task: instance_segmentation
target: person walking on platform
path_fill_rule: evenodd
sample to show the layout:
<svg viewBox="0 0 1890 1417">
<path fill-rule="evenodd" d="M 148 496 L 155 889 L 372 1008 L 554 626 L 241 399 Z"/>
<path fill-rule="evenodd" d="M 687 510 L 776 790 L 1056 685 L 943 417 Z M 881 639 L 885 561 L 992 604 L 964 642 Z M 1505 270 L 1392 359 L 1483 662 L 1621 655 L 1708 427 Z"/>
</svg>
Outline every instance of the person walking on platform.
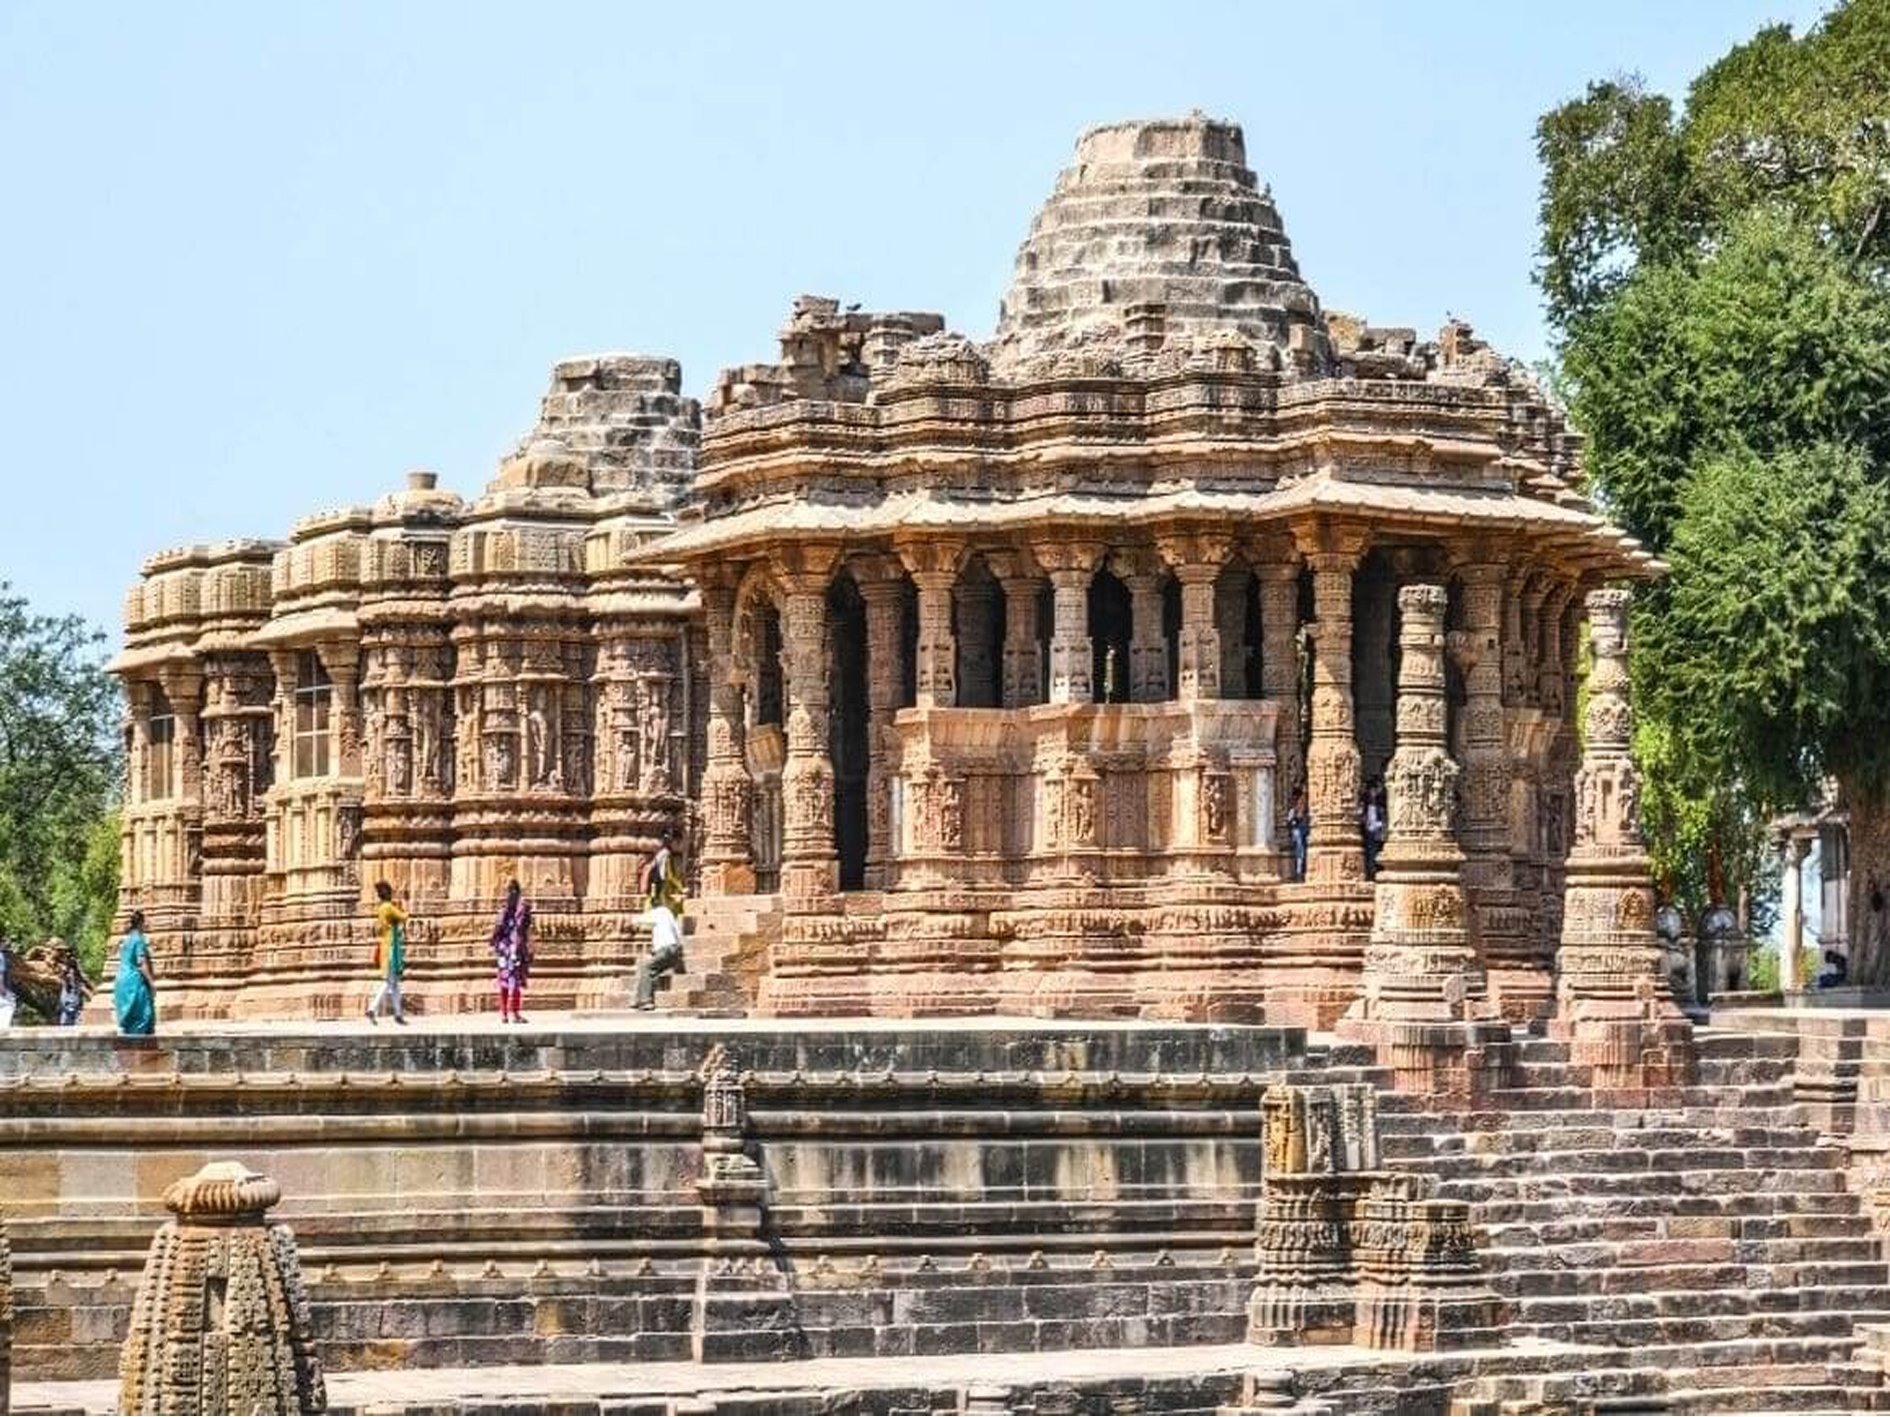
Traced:
<svg viewBox="0 0 1890 1417">
<path fill-rule="evenodd" d="M 150 947 L 144 932 L 145 917 L 142 911 L 134 910 L 130 915 L 128 932 L 122 944 L 114 990 L 114 1011 L 119 1033 L 128 1036 L 149 1036 L 155 1032 L 155 989 Z"/>
<path fill-rule="evenodd" d="M 522 993 L 528 981 L 531 953 L 532 908 L 522 895 L 522 888 L 516 879 L 508 884 L 491 942 L 496 962 L 496 981 L 502 1022 L 525 1023 L 522 1013 Z"/>
<path fill-rule="evenodd" d="M 383 879 L 374 886 L 377 900 L 374 913 L 377 926 L 376 966 L 382 978 L 366 1010 L 367 1021 L 376 1025 L 384 1005 L 391 1005 L 395 1023 L 405 1025 L 401 983 L 405 961 L 407 912 L 395 901 L 392 886 Z"/>
</svg>

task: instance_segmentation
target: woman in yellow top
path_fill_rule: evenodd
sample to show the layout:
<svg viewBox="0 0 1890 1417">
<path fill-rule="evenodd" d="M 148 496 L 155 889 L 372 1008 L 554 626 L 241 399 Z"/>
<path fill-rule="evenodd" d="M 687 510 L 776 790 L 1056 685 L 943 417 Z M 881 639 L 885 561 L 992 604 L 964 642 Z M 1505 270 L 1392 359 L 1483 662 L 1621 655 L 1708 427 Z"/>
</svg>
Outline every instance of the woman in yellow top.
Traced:
<svg viewBox="0 0 1890 1417">
<path fill-rule="evenodd" d="M 382 879 L 375 886 L 377 901 L 374 912 L 378 928 L 377 967 L 381 972 L 381 982 L 367 1008 L 366 1015 L 370 1023 L 376 1023 L 384 1003 L 391 1003 L 395 1023 L 405 1025 L 400 983 L 404 972 L 406 911 L 394 900 L 392 886 Z"/>
</svg>

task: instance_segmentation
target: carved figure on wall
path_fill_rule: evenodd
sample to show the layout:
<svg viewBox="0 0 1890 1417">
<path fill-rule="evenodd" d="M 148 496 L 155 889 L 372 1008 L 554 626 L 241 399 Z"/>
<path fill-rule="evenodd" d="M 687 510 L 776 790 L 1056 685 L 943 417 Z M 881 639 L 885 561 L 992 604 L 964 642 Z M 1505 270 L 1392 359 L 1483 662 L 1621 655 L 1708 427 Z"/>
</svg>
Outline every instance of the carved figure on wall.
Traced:
<svg viewBox="0 0 1890 1417">
<path fill-rule="evenodd" d="M 1069 783 L 1069 826 L 1074 844 L 1090 844 L 1094 842 L 1096 821 L 1094 780 L 1086 777 L 1074 777 Z"/>
<path fill-rule="evenodd" d="M 477 690 L 462 690 L 456 729 L 456 748 L 455 785 L 458 790 L 473 790 L 480 784 L 481 744 Z"/>
<path fill-rule="evenodd" d="M 1620 774 L 1617 801 L 1618 830 L 1622 839 L 1630 842 L 1638 840 L 1639 828 L 1638 810 L 1640 783 L 1638 771 L 1630 764 L 1624 766 Z"/>
<path fill-rule="evenodd" d="M 514 787 L 516 781 L 517 757 L 516 742 L 510 731 L 496 734 L 490 740 L 488 746 L 489 785 L 496 788 Z"/>
<path fill-rule="evenodd" d="M 364 787 L 370 795 L 378 796 L 382 793 L 385 776 L 383 769 L 384 737 L 384 718 L 379 704 L 373 696 L 364 709 L 365 739 L 368 749 L 363 762 Z"/>
<path fill-rule="evenodd" d="M 423 789 L 436 790 L 441 787 L 444 768 L 441 753 L 442 740 L 440 704 L 433 693 L 415 695 L 410 716 L 418 781 Z"/>
<path fill-rule="evenodd" d="M 1211 840 L 1221 840 L 1226 836 L 1227 824 L 1228 778 L 1220 774 L 1209 774 L 1203 778 L 1203 810 L 1206 835 Z"/>
<path fill-rule="evenodd" d="M 527 784 L 533 787 L 555 786 L 555 766 L 550 752 L 549 737 L 550 732 L 546 704 L 546 691 L 541 687 L 534 686 L 529 692 L 525 723 Z"/>
<path fill-rule="evenodd" d="M 641 680 L 639 686 L 639 733 L 642 749 L 642 784 L 645 791 L 661 792 L 669 789 L 668 737 L 669 733 L 668 679 L 658 676 L 650 676 Z"/>
<path fill-rule="evenodd" d="M 962 847 L 964 839 L 964 785 L 959 779 L 947 776 L 941 779 L 938 785 L 938 824 L 939 844 L 946 849 L 955 850 Z"/>
<path fill-rule="evenodd" d="M 212 814 L 231 819 L 246 817 L 249 810 L 249 757 L 247 737 L 243 721 L 233 718 L 222 718 L 216 721 L 213 737 L 213 749 L 208 792 Z"/>
<path fill-rule="evenodd" d="M 628 792 L 635 788 L 638 775 L 638 734 L 632 711 L 628 704 L 619 704 L 615 709 L 615 786 L 620 791 Z"/>
<path fill-rule="evenodd" d="M 404 730 L 404 725 L 396 724 L 395 730 L 386 741 L 388 791 L 395 796 L 408 796 L 412 787 L 412 745 Z"/>
<path fill-rule="evenodd" d="M 336 812 L 336 847 L 338 859 L 344 862 L 351 861 L 358 855 L 360 841 L 361 817 L 360 807 L 353 805 L 344 805 Z"/>
</svg>

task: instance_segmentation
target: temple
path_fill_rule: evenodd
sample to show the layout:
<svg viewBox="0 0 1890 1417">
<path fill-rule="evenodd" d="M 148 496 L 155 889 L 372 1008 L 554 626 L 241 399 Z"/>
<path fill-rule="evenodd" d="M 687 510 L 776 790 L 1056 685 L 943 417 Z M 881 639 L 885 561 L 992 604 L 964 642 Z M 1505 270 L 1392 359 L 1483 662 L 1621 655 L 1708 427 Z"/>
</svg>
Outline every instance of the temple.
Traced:
<svg viewBox="0 0 1890 1417">
<path fill-rule="evenodd" d="M 360 935 L 365 888 L 386 877 L 417 913 L 415 991 L 433 1009 L 482 998 L 488 913 L 508 877 L 522 880 L 542 923 L 537 993 L 553 1006 L 618 1003 L 633 945 L 636 870 L 665 829 L 682 830 L 706 920 L 766 921 L 744 1002 L 775 1015 L 1014 1013 L 1292 1023 L 1400 1046 L 1416 1067 L 1440 1037 L 1456 1055 L 1553 1011 L 1561 948 L 1653 947 L 1639 915 L 1602 927 L 1565 911 L 1571 849 L 1601 839 L 1629 868 L 1603 884 L 1648 907 L 1627 758 L 1583 767 L 1574 722 L 1576 644 L 1599 589 L 1658 573 L 1659 565 L 1580 496 L 1577 442 L 1530 376 L 1454 321 L 1433 341 L 1321 309 L 1234 126 L 1196 116 L 1091 129 L 1030 227 L 990 342 L 950 333 L 940 316 L 795 301 L 774 363 L 726 369 L 700 407 L 669 360 L 614 355 L 561 362 L 534 427 L 480 498 L 464 502 L 421 473 L 377 504 L 311 516 L 282 543 L 229 543 L 154 556 L 129 600 L 121 673 L 132 703 L 123 891 L 172 942 L 169 978 L 187 1013 L 324 1013 L 337 1006 L 334 964 Z M 1380 869 L 1368 873 L 1360 794 L 1382 779 L 1390 818 Z M 1659 966 L 1614 951 L 1601 993 L 1630 999 Z M 1302 789 L 1311 831 L 1301 880 L 1288 835 Z"/>
</svg>

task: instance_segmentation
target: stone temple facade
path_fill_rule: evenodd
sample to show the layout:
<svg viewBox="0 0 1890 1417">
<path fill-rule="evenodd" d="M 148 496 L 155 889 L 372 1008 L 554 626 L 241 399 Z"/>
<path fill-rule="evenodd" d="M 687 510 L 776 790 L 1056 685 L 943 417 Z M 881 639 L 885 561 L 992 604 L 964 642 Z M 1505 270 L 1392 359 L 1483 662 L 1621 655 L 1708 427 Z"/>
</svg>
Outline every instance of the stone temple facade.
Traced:
<svg viewBox="0 0 1890 1417">
<path fill-rule="evenodd" d="M 635 872 L 662 829 L 682 828 L 701 901 L 732 899 L 777 922 L 752 985 L 758 1010 L 781 1015 L 1021 1013 L 1260 1021 L 1339 1029 L 1415 1075 L 1452 1082 L 1505 1068 L 1506 1022 L 1582 1019 L 1594 1063 L 1660 1072 L 1685 1033 L 1660 976 L 1625 726 L 1625 584 L 1661 568 L 1581 497 L 1577 442 L 1531 378 L 1454 321 L 1433 341 L 1322 309 L 1232 125 L 1196 116 L 1091 129 L 1029 230 L 990 342 L 950 333 L 941 316 L 795 301 L 774 363 L 727 369 L 699 409 L 673 362 L 620 355 L 560 363 L 535 427 L 476 501 L 444 493 L 423 473 L 377 504 L 311 516 L 288 539 L 193 548 L 153 557 L 129 600 L 122 674 L 132 700 L 124 898 L 152 916 L 170 1004 L 193 1012 L 328 1012 L 361 970 L 365 890 L 384 875 L 417 912 L 412 984 L 427 1008 L 483 1002 L 488 919 L 505 879 L 517 874 L 539 908 L 541 1003 L 615 1001 L 631 954 Z M 1367 877 L 1359 795 L 1382 777 L 1391 827 L 1376 880 Z M 1577 646 L 1589 616 L 1597 628 L 1585 761 L 1574 720 Z M 1312 823 L 1305 880 L 1293 879 L 1287 817 L 1303 784 Z"/>
</svg>

